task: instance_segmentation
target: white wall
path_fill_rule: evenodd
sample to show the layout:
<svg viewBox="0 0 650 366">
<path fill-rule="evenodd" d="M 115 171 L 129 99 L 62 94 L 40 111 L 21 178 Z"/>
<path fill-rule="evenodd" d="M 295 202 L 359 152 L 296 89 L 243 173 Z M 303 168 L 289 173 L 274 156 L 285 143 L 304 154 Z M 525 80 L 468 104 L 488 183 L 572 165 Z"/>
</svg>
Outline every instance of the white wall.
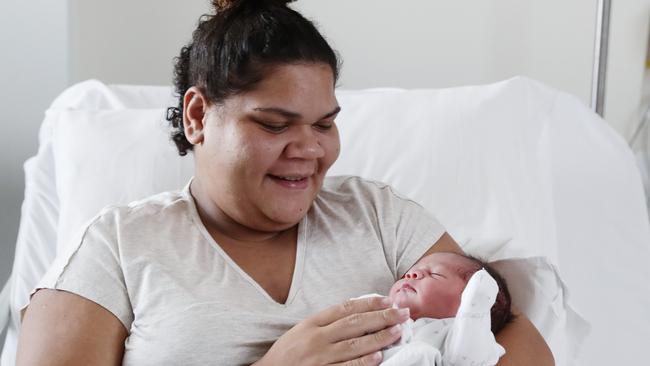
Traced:
<svg viewBox="0 0 650 366">
<path fill-rule="evenodd" d="M 498 0 L 479 1 L 473 0 L 440 1 L 416 0 L 400 3 L 390 0 L 362 0 L 346 1 L 298 0 L 293 6 L 321 25 L 321 29 L 340 52 L 345 62 L 340 85 L 344 88 L 362 88 L 380 86 L 415 87 L 442 87 L 491 82 L 517 75 L 526 75 L 578 96 L 586 104 L 590 103 L 597 0 L 550 0 L 546 1 Z M 209 11 L 209 0 L 184 1 L 181 8 L 175 0 L 151 0 L 129 1 L 69 0 L 71 4 L 71 81 L 96 78 L 113 83 L 168 84 L 171 79 L 171 59 L 188 39 L 198 16 Z M 650 0 L 613 1 L 607 98 L 604 117 L 622 135 L 629 136 L 638 118 L 650 11 Z"/>
<path fill-rule="evenodd" d="M 345 62 L 341 83 L 343 88 L 359 88 L 376 86 L 427 87 L 442 87 L 491 82 L 515 75 L 526 75 L 578 96 L 585 104 L 590 105 L 594 41 L 596 22 L 597 0 L 549 0 L 545 1 L 499 0 L 483 1 L 467 0 L 445 1 L 415 0 L 399 3 L 387 0 L 358 0 L 332 3 L 316 0 L 301 0 L 295 6 L 320 24 L 324 32 L 342 54 Z M 612 12 L 608 85 L 605 119 L 621 134 L 628 136 L 638 116 L 650 12 L 650 0 L 613 1 Z"/>
<path fill-rule="evenodd" d="M 44 111 L 55 96 L 68 85 L 67 30 L 67 0 L 35 0 L 31 1 L 17 0 L 2 0 L 0 4 L 0 112 L 0 145 L 2 149 L 0 156 L 0 225 L 0 287 L 4 282 L 10 273 L 24 187 L 23 162 L 37 151 L 37 133 Z"/>
<path fill-rule="evenodd" d="M 181 2 L 174 0 L 114 0 L 110 1 L 90 0 L 69 0 L 71 9 L 70 25 L 71 59 L 71 76 L 73 83 L 93 78 L 110 83 L 171 85 L 173 58 L 177 56 L 181 47 L 188 42 L 201 14 L 207 13 L 209 9 L 207 0 L 185 0 Z"/>
<path fill-rule="evenodd" d="M 384 0 L 361 0 L 349 1 L 335 7 L 319 0 L 302 0 L 296 5 L 321 25 L 325 33 L 342 53 L 345 61 L 342 83 L 344 87 L 355 88 L 372 86 L 441 87 L 490 82 L 520 74 L 524 74 L 569 88 L 585 98 L 591 75 L 591 56 L 595 11 L 592 0 L 556 1 L 543 2 L 514 0 L 486 1 L 463 0 L 445 1 L 411 0 L 407 6 L 395 6 L 395 2 Z M 357 14 L 353 18 L 341 14 Z"/>
<path fill-rule="evenodd" d="M 172 59 L 189 38 L 199 15 L 208 10 L 207 1 L 201 0 L 185 1 L 179 11 L 179 2 L 172 0 L 140 0 L 136 2 L 116 0 L 110 2 L 95 0 L 1 0 L 0 5 L 0 124 L 2 130 L 0 141 L 3 151 L 0 155 L 0 184 L 0 287 L 8 277 L 11 269 L 24 189 L 24 176 L 22 165 L 26 159 L 35 154 L 38 146 L 37 136 L 43 113 L 50 103 L 60 92 L 73 83 L 90 78 L 98 78 L 112 83 L 151 84 L 170 84 Z"/>
<path fill-rule="evenodd" d="M 607 85 L 607 98 L 605 108 L 605 119 L 627 138 L 631 137 L 642 113 L 642 102 L 649 102 L 643 98 L 644 82 L 644 69 L 649 36 L 650 0 L 628 0 L 620 1 L 612 0 L 611 40 L 609 58 Z"/>
</svg>

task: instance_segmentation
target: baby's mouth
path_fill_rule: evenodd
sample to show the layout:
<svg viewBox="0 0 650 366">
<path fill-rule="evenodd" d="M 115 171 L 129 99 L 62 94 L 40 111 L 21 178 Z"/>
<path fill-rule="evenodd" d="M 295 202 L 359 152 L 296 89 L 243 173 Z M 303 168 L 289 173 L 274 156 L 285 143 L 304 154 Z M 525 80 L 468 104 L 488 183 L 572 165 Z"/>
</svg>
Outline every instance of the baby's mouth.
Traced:
<svg viewBox="0 0 650 366">
<path fill-rule="evenodd" d="M 417 293 L 417 292 L 412 286 L 407 283 L 405 283 L 400 287 L 400 291 L 402 291 L 406 290 L 407 291 L 411 291 Z"/>
</svg>

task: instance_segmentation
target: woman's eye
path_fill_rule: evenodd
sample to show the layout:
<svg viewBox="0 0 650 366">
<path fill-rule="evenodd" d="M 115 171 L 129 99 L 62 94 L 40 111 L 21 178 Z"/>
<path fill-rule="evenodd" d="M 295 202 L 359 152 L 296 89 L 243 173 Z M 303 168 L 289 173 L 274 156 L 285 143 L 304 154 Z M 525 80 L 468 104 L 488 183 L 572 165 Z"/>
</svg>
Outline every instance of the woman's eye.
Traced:
<svg viewBox="0 0 650 366">
<path fill-rule="evenodd" d="M 333 125 L 333 122 L 321 122 L 314 125 L 319 129 L 325 131 L 326 131 L 331 129 Z"/>
<path fill-rule="evenodd" d="M 271 132 L 276 133 L 283 132 L 288 126 L 285 124 L 273 124 L 262 122 L 258 122 L 263 128 Z"/>
</svg>

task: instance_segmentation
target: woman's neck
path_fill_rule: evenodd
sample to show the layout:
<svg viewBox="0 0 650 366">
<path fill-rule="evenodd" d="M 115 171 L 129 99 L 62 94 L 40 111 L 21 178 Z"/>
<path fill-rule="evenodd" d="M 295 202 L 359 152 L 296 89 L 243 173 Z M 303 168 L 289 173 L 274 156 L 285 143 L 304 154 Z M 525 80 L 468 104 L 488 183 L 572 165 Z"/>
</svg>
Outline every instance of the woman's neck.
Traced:
<svg viewBox="0 0 650 366">
<path fill-rule="evenodd" d="M 294 230 L 297 225 L 287 228 L 280 228 L 277 230 L 259 230 L 238 222 L 226 214 L 209 196 L 203 189 L 200 182 L 195 179 L 190 183 L 190 194 L 193 199 L 202 223 L 211 234 L 233 241 L 243 244 L 250 244 L 254 245 L 272 242 L 285 234 Z"/>
</svg>

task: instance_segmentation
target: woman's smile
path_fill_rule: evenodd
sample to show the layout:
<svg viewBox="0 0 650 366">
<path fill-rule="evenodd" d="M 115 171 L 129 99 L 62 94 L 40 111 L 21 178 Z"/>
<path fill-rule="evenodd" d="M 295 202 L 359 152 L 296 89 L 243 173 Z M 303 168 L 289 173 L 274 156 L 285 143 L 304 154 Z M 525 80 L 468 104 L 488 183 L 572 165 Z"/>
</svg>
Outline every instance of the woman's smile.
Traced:
<svg viewBox="0 0 650 366">
<path fill-rule="evenodd" d="M 290 189 L 303 190 L 309 187 L 311 179 L 310 177 L 311 175 L 302 176 L 300 175 L 288 175 L 278 176 L 269 174 L 268 176 L 276 183 L 282 187 Z"/>
<path fill-rule="evenodd" d="M 320 189 L 327 171 L 337 158 L 340 147 L 338 131 L 333 120 L 340 109 L 334 93 L 334 81 L 331 68 L 325 64 L 279 65 L 268 71 L 267 76 L 251 91 L 232 96 L 220 105 L 209 105 L 202 121 L 201 138 L 196 140 L 195 153 L 197 168 L 195 177 L 196 189 L 203 188 L 212 208 L 205 208 L 203 212 L 223 212 L 213 216 L 209 221 L 224 217 L 252 230 L 269 232 L 285 230 L 297 224 L 309 209 Z M 259 121 L 278 120 L 282 117 L 282 129 L 270 131 Z"/>
</svg>

